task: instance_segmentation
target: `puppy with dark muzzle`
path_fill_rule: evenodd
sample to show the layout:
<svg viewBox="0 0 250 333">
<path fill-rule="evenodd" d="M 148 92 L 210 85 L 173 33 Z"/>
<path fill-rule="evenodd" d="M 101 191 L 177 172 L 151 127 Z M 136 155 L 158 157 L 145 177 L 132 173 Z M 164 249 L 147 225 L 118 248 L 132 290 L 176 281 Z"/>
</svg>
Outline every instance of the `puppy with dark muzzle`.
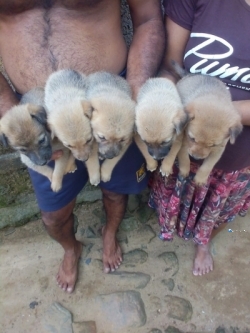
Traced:
<svg viewBox="0 0 250 333">
<path fill-rule="evenodd" d="M 102 163 L 101 170 L 101 179 L 105 182 L 109 181 L 114 167 L 124 154 L 132 141 L 135 115 L 135 103 L 131 97 L 131 91 L 129 85 L 126 80 L 117 75 L 105 72 L 97 72 L 88 76 L 87 97 L 91 104 L 92 110 L 91 124 L 94 136 L 98 146 L 99 157 L 106 160 Z"/>
<path fill-rule="evenodd" d="M 153 171 L 157 168 L 159 160 L 162 160 L 161 164 L 160 171 L 163 176 L 167 176 L 172 173 L 172 168 L 176 157 L 182 145 L 183 130 L 188 120 L 188 116 L 184 111 L 179 95 L 175 86 L 170 80 L 163 78 L 153 78 L 146 81 L 139 91 L 136 108 L 136 117 L 135 121 L 137 134 L 135 134 L 135 141 L 144 156 L 146 160 L 148 170 Z M 179 159 L 180 169 L 180 173 L 183 177 L 187 176 L 185 167 L 183 168 L 182 160 Z"/>
<path fill-rule="evenodd" d="M 30 168 L 47 177 L 51 182 L 51 189 L 56 192 L 60 190 L 62 185 L 62 179 L 65 173 L 74 171 L 76 167 L 73 160 L 71 159 L 69 150 L 64 148 L 62 144 L 56 140 L 51 140 L 50 133 L 47 128 L 46 117 L 46 112 L 44 106 L 44 90 L 41 88 L 35 88 L 24 95 L 21 100 L 19 105 L 12 108 L 3 116 L 0 122 L 0 133 L 3 144 L 6 146 L 8 145 L 19 152 L 22 162 Z M 53 152 L 60 149 L 64 150 L 62 157 L 55 161 L 55 166 L 54 170 L 50 167 L 46 165 L 51 158 Z"/>
</svg>

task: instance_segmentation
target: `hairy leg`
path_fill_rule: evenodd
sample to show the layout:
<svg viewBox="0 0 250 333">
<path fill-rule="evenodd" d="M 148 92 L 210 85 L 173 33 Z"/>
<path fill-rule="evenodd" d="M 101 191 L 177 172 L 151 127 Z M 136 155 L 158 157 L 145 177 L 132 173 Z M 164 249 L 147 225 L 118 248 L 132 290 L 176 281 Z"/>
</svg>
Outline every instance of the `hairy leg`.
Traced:
<svg viewBox="0 0 250 333">
<path fill-rule="evenodd" d="M 193 268 L 193 274 L 197 276 L 198 275 L 203 275 L 213 270 L 213 259 L 209 249 L 210 245 L 210 241 L 208 244 L 204 245 L 196 245 L 196 251 Z M 225 228 L 227 224 L 223 223 L 216 229 L 214 229 L 212 233 L 211 238 L 212 239 L 221 231 Z"/>
<path fill-rule="evenodd" d="M 57 282 L 60 287 L 65 291 L 69 293 L 73 292 L 77 278 L 78 272 L 78 263 L 82 250 L 82 244 L 76 240 L 74 232 L 74 218 L 73 211 L 75 204 L 75 200 L 74 200 L 66 206 L 61 209 L 57 211 L 51 212 L 42 212 L 42 218 L 45 225 L 47 231 L 49 235 L 59 243 L 63 248 L 65 252 L 63 260 L 60 266 L 59 271 L 57 275 Z"/>
<path fill-rule="evenodd" d="M 105 273 L 116 270 L 122 262 L 122 254 L 121 249 L 117 241 L 116 237 L 116 233 L 120 223 L 124 216 L 127 204 L 128 196 L 121 194 L 117 194 L 104 189 L 102 189 L 103 197 L 103 203 L 106 214 L 106 224 L 102 231 L 103 243 L 103 268 Z"/>
</svg>

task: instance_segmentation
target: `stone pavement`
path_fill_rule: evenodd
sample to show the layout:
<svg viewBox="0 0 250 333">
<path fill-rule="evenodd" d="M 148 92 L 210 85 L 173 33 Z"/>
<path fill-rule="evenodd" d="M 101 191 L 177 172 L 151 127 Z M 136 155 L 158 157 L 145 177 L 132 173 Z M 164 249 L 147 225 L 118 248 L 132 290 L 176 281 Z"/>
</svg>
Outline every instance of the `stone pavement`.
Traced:
<svg viewBox="0 0 250 333">
<path fill-rule="evenodd" d="M 250 261 L 249 250 L 250 240 L 249 215 L 244 218 L 239 218 L 216 236 L 212 244 L 212 251 L 215 262 L 214 272 L 202 277 L 194 277 L 191 272 L 194 249 L 193 243 L 184 241 L 176 237 L 172 243 L 164 243 L 157 236 L 159 229 L 154 212 L 145 205 L 146 196 L 131 196 L 125 218 L 120 227 L 118 237 L 124 253 L 124 262 L 117 272 L 105 275 L 102 271 L 101 253 L 102 247 L 100 232 L 101 225 L 105 222 L 101 202 L 79 204 L 76 210 L 79 222 L 77 238 L 84 241 L 85 245 L 80 261 L 80 273 L 75 292 L 69 295 L 61 291 L 55 283 L 55 277 L 63 252 L 59 245 L 47 235 L 40 219 L 17 228 L 10 227 L 0 231 L 0 333 L 7 333 L 140 333 L 168 333 L 189 332 L 250 333 Z"/>
</svg>

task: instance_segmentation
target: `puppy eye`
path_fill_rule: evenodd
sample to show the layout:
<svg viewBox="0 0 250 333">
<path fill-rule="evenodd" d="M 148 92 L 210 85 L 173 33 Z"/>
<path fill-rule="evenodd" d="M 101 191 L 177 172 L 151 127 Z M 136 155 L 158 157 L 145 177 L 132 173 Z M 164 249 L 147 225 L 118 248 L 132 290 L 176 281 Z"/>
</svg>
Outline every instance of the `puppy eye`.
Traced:
<svg viewBox="0 0 250 333">
<path fill-rule="evenodd" d="M 37 142 L 40 144 L 46 143 L 45 142 L 45 137 L 41 139 Z"/>
<path fill-rule="evenodd" d="M 193 142 L 195 142 L 195 138 L 194 138 L 190 136 L 189 135 L 189 139 Z"/>
<path fill-rule="evenodd" d="M 124 142 L 125 140 L 125 138 L 121 139 L 120 138 L 119 142 Z"/>
<path fill-rule="evenodd" d="M 90 143 L 92 140 L 92 136 L 90 139 L 86 141 L 86 143 Z"/>
<path fill-rule="evenodd" d="M 66 146 L 69 148 L 73 148 L 73 146 L 69 145 Z"/>
<path fill-rule="evenodd" d="M 103 141 L 106 140 L 104 136 L 98 135 L 99 139 Z"/>
<path fill-rule="evenodd" d="M 27 149 L 23 148 L 18 150 L 20 150 L 20 152 L 26 153 L 27 151 Z"/>
<path fill-rule="evenodd" d="M 170 145 L 171 141 L 170 139 L 169 141 L 165 141 L 160 144 L 161 146 L 165 146 Z"/>
</svg>

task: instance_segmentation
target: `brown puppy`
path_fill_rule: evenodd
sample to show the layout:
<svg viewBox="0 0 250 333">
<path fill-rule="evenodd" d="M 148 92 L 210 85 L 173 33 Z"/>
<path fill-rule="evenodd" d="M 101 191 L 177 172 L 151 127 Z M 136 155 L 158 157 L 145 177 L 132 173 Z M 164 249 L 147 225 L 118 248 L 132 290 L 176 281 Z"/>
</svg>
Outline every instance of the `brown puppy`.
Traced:
<svg viewBox="0 0 250 333">
<path fill-rule="evenodd" d="M 62 143 L 66 147 L 71 150 L 73 156 L 77 159 L 85 162 L 89 175 L 90 184 L 98 185 L 100 181 L 100 170 L 96 144 L 95 146 L 90 123 L 92 112 L 90 104 L 86 99 L 85 93 L 86 87 L 86 76 L 73 70 L 67 70 L 61 70 L 50 75 L 50 76 L 45 86 L 45 103 L 48 115 L 48 123 L 52 133 L 52 137 L 57 137 Z"/>
<path fill-rule="evenodd" d="M 113 169 L 117 163 L 122 157 L 132 141 L 135 115 L 135 103 L 131 97 L 131 90 L 126 80 L 116 75 L 105 72 L 96 72 L 88 77 L 87 97 L 91 104 L 92 108 L 92 112 L 91 125 L 93 130 L 93 134 L 98 145 L 98 149 L 100 158 L 105 160 L 101 167 L 101 177 L 102 181 L 106 182 L 110 180 Z"/>
<path fill-rule="evenodd" d="M 70 151 L 64 147 L 58 140 L 51 140 L 50 132 L 47 130 L 46 123 L 46 112 L 44 108 L 44 90 L 41 88 L 35 88 L 24 95 L 21 100 L 20 105 L 12 107 L 2 118 L 0 124 L 0 129 L 2 140 L 5 145 L 9 145 L 14 149 L 20 152 L 20 155 L 22 162 L 32 169 L 47 177 L 51 182 L 51 189 L 56 192 L 60 190 L 62 185 L 62 179 L 65 173 L 72 172 L 76 169 L 74 162 L 70 156 Z M 46 165 L 50 159 L 53 152 L 59 149 L 63 149 L 63 153 L 62 157 L 55 161 L 55 166 L 54 170 L 50 167 Z"/>
<path fill-rule="evenodd" d="M 176 157 L 182 145 L 182 131 L 188 120 L 188 116 L 184 111 L 179 95 L 175 86 L 170 80 L 163 78 L 154 78 L 146 81 L 146 82 L 141 88 L 137 99 L 136 112 L 136 129 L 138 134 L 135 135 L 135 140 L 138 146 L 145 158 L 147 163 L 147 169 L 151 171 L 155 170 L 158 164 L 157 160 L 162 160 L 160 172 L 163 176 L 171 174 L 173 165 Z M 182 176 L 186 176 L 185 172 L 183 172 L 182 161 L 179 159 L 180 169 L 180 173 Z"/>
<path fill-rule="evenodd" d="M 198 74 L 196 75 L 188 75 L 184 77 L 176 84 L 185 109 L 191 119 L 186 128 L 185 133 L 183 146 L 179 154 L 180 158 L 188 159 L 188 154 L 196 159 L 205 159 L 198 170 L 194 179 L 197 184 L 201 185 L 206 183 L 210 172 L 216 163 L 220 158 L 228 141 L 233 144 L 242 129 L 241 119 L 239 114 L 232 103 L 230 94 L 225 85 L 219 80 L 213 77 Z"/>
</svg>

